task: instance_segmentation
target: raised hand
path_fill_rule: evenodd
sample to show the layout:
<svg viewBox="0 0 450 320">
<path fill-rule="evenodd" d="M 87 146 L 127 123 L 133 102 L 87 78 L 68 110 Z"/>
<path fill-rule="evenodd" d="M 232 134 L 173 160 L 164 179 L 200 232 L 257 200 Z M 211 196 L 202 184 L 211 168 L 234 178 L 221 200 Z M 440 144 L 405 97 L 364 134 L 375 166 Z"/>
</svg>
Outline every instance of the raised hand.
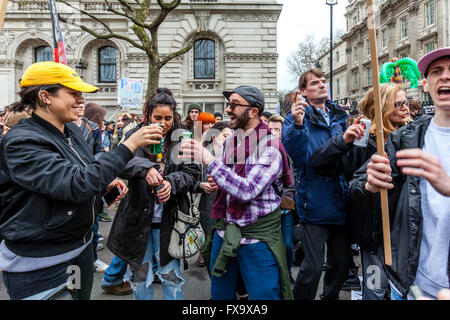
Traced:
<svg viewBox="0 0 450 320">
<path fill-rule="evenodd" d="M 352 143 L 355 139 L 360 139 L 364 136 L 364 132 L 365 130 L 363 126 L 364 125 L 360 123 L 360 121 L 363 116 L 362 115 L 357 118 L 356 118 L 352 124 L 345 132 L 343 136 L 343 138 L 346 144 Z"/>
<path fill-rule="evenodd" d="M 393 187 L 391 174 L 392 170 L 390 166 L 389 160 L 387 156 L 383 157 L 378 155 L 372 155 L 371 159 L 367 166 L 367 181 L 365 187 L 366 190 L 372 193 L 380 192 L 381 188 L 392 189 Z"/>
<path fill-rule="evenodd" d="M 397 164 L 401 169 L 403 174 L 425 178 L 433 187 L 438 192 L 445 196 L 450 197 L 450 178 L 445 170 L 442 166 L 440 160 L 436 157 L 427 153 L 420 149 L 407 149 L 396 152 L 397 160 Z"/>
<path fill-rule="evenodd" d="M 152 144 L 158 144 L 162 138 L 163 132 L 161 127 L 155 126 L 143 126 L 129 137 L 123 144 L 129 148 L 133 153 L 138 149 L 145 146 Z"/>
<path fill-rule="evenodd" d="M 309 106 L 307 103 L 302 100 L 301 96 L 297 90 L 293 98 L 293 103 L 291 107 L 291 111 L 294 121 L 297 125 L 303 125 L 304 115 L 305 117 L 305 111 Z"/>
</svg>

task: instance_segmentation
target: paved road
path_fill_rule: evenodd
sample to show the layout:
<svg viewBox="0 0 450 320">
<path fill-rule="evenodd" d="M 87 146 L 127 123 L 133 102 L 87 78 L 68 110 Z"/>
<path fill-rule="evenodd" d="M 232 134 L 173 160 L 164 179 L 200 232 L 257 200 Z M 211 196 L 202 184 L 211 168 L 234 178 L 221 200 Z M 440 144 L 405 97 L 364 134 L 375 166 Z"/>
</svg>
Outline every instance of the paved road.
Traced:
<svg viewBox="0 0 450 320">
<path fill-rule="evenodd" d="M 189 268 L 186 270 L 182 271 L 185 281 L 183 292 L 183 300 L 210 300 L 210 280 L 206 268 L 199 268 L 196 264 L 197 255 L 189 259 L 188 258 Z M 94 281 L 91 299 L 96 300 L 133 300 L 132 295 L 122 296 L 118 296 L 106 293 L 101 287 L 101 284 L 103 273 L 94 272 Z M 99 258 L 108 264 L 112 260 L 113 255 L 106 247 L 98 252 Z M 100 232 L 104 237 L 106 242 L 109 232 L 111 226 L 111 222 L 100 222 Z M 3 278 L 1 275 L 0 280 L 0 300 L 8 300 L 9 298 L 6 292 L 3 282 Z M 162 300 L 162 290 L 160 284 L 154 284 L 154 300 Z M 342 290 L 340 293 L 340 300 L 350 300 L 351 292 Z M 323 282 L 323 275 L 322 277 L 316 299 L 319 299 Z M 296 276 L 299 268 L 294 266 L 293 271 L 294 279 Z M 357 264 L 359 264 L 359 259 L 355 259 Z"/>
</svg>

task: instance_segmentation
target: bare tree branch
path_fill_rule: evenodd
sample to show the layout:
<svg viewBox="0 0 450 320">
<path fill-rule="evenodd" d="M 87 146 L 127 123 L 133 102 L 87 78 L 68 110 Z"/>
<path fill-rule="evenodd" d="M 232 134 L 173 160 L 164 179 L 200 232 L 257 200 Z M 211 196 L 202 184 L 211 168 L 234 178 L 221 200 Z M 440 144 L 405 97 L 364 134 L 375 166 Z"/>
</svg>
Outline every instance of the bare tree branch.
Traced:
<svg viewBox="0 0 450 320">
<path fill-rule="evenodd" d="M 130 38 L 119 34 L 114 33 L 108 25 L 100 19 L 92 14 L 91 14 L 86 11 L 76 7 L 69 3 L 64 0 L 57 0 L 55 1 L 60 2 L 70 7 L 79 12 L 88 16 L 98 22 L 102 24 L 107 30 L 110 33 L 106 35 L 101 35 L 88 28 L 85 26 L 77 24 L 69 20 L 58 14 L 59 19 L 64 22 L 78 27 L 83 30 L 89 33 L 95 37 L 99 39 L 108 39 L 115 38 L 124 40 L 128 42 L 134 46 L 142 50 L 145 50 L 145 48 Z"/>
<path fill-rule="evenodd" d="M 191 38 L 184 48 L 183 48 L 176 52 L 172 53 L 167 56 L 161 61 L 159 65 L 160 67 L 161 68 L 171 60 L 179 56 L 184 54 L 190 50 L 193 46 L 194 43 L 197 38 L 197 34 L 199 33 L 199 30 L 196 30 L 194 34 L 191 35 Z"/>
<path fill-rule="evenodd" d="M 132 8 L 131 15 L 127 13 L 127 11 L 123 8 L 122 7 L 123 13 L 118 11 L 114 9 L 110 3 L 109 4 L 108 0 L 104 0 L 108 7 L 108 9 L 107 10 L 117 15 L 122 16 L 130 20 L 135 24 L 140 26 L 144 28 L 149 28 L 149 25 L 144 24 L 146 23 L 141 22 L 136 19 L 136 12 L 134 8 Z M 123 3 L 123 0 L 119 0 L 119 2 Z M 125 6 L 128 8 L 129 6 L 130 5 Z"/>
<path fill-rule="evenodd" d="M 165 19 L 169 13 L 177 7 L 181 2 L 181 0 L 174 0 L 170 3 L 166 3 L 166 2 L 162 0 L 158 0 L 158 3 L 161 8 L 161 10 L 159 14 L 151 24 L 150 26 L 150 30 L 154 30 L 158 29 L 161 24 Z"/>
</svg>

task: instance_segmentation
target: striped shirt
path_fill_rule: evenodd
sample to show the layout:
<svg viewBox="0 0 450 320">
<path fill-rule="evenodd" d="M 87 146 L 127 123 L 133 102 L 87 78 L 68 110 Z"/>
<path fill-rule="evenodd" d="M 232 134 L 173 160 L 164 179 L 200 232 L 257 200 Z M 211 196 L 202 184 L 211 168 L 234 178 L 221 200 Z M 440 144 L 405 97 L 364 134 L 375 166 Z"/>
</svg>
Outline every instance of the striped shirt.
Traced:
<svg viewBox="0 0 450 320">
<path fill-rule="evenodd" d="M 273 147 L 268 147 L 260 153 L 258 159 L 254 154 L 250 154 L 245 163 L 246 176 L 242 177 L 237 174 L 234 169 L 235 165 L 231 167 L 224 165 L 225 159 L 224 152 L 221 160 L 215 158 L 207 167 L 207 172 L 214 180 L 219 187 L 227 193 L 227 207 L 229 203 L 230 194 L 240 202 L 248 204 L 246 211 L 239 220 L 227 212 L 225 218 L 228 223 L 233 223 L 241 227 L 244 227 L 264 216 L 272 212 L 281 205 L 281 199 L 271 185 L 274 181 L 279 190 L 282 190 L 283 183 L 282 178 L 283 165 L 282 156 L 279 150 Z M 240 244 L 253 244 L 260 240 L 242 238 Z M 224 231 L 218 229 L 218 233 L 222 238 Z"/>
</svg>

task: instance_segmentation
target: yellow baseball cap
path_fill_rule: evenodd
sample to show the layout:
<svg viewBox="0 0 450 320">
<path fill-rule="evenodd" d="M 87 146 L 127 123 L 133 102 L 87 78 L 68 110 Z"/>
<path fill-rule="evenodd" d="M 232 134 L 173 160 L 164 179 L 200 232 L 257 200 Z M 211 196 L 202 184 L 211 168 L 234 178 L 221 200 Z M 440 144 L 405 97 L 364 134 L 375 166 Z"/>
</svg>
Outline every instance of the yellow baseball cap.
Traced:
<svg viewBox="0 0 450 320">
<path fill-rule="evenodd" d="M 74 90 L 82 92 L 95 92 L 100 89 L 83 81 L 76 71 L 70 67 L 64 64 L 48 61 L 45 62 L 41 62 L 35 63 L 28 67 L 25 71 L 22 78 L 19 82 L 20 87 L 26 87 L 42 85 L 60 84 Z"/>
</svg>

